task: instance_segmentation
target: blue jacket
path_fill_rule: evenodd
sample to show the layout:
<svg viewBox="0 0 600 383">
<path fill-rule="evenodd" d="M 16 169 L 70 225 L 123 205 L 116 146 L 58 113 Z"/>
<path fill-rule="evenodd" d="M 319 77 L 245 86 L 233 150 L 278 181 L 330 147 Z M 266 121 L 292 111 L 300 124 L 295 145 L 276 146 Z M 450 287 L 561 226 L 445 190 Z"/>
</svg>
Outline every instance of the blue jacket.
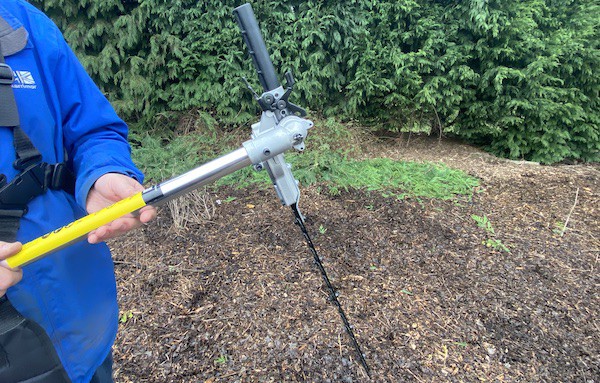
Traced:
<svg viewBox="0 0 600 383">
<path fill-rule="evenodd" d="M 15 30 L 23 26 L 28 33 L 28 41 L 23 49 L 6 57 L 6 62 L 15 72 L 15 81 L 12 85 L 19 111 L 21 126 L 41 153 L 44 161 L 50 164 L 64 161 L 66 154 L 77 178 L 75 196 L 59 191 L 50 190 L 30 203 L 28 212 L 22 219 L 17 238 L 24 243 L 75 220 L 83 216 L 87 193 L 97 178 L 108 172 L 127 174 L 141 181 L 142 176 L 130 159 L 130 148 L 127 142 L 127 127 L 89 77 L 66 43 L 57 27 L 42 13 L 23 0 L 3 0 L 0 4 L 0 16 Z M 74 382 L 88 382 L 95 371 L 108 355 L 115 339 L 118 323 L 115 277 L 110 253 L 106 244 L 92 245 L 82 241 L 25 267 L 22 281 L 7 292 L 11 302 L 21 313 L 42 325 L 51 337 L 66 370 Z M 12 133 L 8 127 L 0 127 L 0 173 L 5 174 L 9 181 L 18 173 L 12 166 L 15 157 Z"/>
</svg>

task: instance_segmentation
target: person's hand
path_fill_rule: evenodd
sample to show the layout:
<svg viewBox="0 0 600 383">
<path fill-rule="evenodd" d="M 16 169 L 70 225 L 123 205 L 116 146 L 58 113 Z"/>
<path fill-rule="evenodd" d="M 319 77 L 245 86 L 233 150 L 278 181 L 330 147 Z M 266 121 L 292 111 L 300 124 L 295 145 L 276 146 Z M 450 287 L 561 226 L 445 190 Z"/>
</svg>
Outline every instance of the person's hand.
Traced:
<svg viewBox="0 0 600 383">
<path fill-rule="evenodd" d="M 86 203 L 86 208 L 89 213 L 93 213 L 121 200 L 144 190 L 143 186 L 134 179 L 125 175 L 114 173 L 109 173 L 100 177 L 89 191 Z M 156 209 L 151 206 L 144 206 L 137 215 L 129 214 L 124 216 L 111 222 L 93 231 L 88 234 L 88 242 L 92 244 L 98 243 L 120 235 L 130 230 L 138 227 L 156 217 Z"/>
<path fill-rule="evenodd" d="M 0 266 L 0 297 L 4 295 L 8 288 L 18 283 L 22 278 L 22 269 L 12 269 L 7 266 Z M 0 260 L 2 261 L 14 255 L 20 251 L 22 246 L 20 242 L 9 243 L 0 241 Z"/>
</svg>

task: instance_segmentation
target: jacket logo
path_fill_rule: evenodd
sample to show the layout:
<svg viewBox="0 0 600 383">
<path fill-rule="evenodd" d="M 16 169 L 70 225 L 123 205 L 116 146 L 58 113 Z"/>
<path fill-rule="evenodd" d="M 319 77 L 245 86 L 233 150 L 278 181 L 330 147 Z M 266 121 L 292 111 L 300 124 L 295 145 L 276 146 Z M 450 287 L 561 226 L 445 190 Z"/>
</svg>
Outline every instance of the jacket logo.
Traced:
<svg viewBox="0 0 600 383">
<path fill-rule="evenodd" d="M 12 88 L 19 89 L 36 89 L 37 87 L 35 80 L 31 72 L 27 71 L 14 71 L 14 76 L 15 80 L 12 85 Z"/>
</svg>

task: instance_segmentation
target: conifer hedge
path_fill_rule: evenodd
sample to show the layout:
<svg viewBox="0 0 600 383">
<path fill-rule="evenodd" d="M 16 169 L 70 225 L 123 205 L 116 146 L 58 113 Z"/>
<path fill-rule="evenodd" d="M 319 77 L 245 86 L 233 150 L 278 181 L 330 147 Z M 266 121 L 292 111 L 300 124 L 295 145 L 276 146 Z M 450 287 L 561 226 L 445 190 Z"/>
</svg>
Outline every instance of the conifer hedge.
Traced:
<svg viewBox="0 0 600 383">
<path fill-rule="evenodd" d="M 328 116 L 351 119 L 385 130 L 452 134 L 484 146 L 497 154 L 512 158 L 552 163 L 567 159 L 600 160 L 600 80 L 599 21 L 600 7 L 596 0 L 526 0 L 522 1 L 476 0 L 459 1 L 439 0 L 325 0 L 287 1 L 251 0 L 276 67 L 282 73 L 291 69 L 297 80 L 296 102 Z M 222 124 L 237 124 L 250 121 L 257 110 L 240 78 L 245 76 L 259 88 L 231 11 L 244 0 L 37 0 L 32 2 L 55 20 L 86 67 L 124 118 L 130 121 L 156 122 L 158 117 L 196 109 L 214 114 Z"/>
</svg>

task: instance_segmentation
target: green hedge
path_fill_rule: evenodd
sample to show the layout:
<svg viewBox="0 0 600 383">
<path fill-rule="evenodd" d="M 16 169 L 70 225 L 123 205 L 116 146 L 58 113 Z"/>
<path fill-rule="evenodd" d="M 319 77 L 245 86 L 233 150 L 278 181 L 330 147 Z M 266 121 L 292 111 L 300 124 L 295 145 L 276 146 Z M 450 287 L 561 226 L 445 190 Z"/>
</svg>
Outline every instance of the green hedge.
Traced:
<svg viewBox="0 0 600 383">
<path fill-rule="evenodd" d="M 298 80 L 295 101 L 327 116 L 357 120 L 381 130 L 452 134 L 488 148 L 495 153 L 512 158 L 552 163 L 568 158 L 591 161 L 600 159 L 599 42 L 599 7 L 596 0 L 538 0 L 512 1 L 484 0 L 454 1 L 394 0 L 334 1 L 322 0 L 292 1 L 251 1 L 276 66 L 282 72 L 291 69 Z M 154 124 L 172 121 L 176 113 L 196 109 L 214 114 L 221 124 L 240 124 L 254 119 L 257 109 L 240 79 L 243 75 L 259 88 L 231 12 L 242 1 L 136 0 L 48 0 L 34 2 L 55 20 L 90 72 L 126 120 Z"/>
</svg>

